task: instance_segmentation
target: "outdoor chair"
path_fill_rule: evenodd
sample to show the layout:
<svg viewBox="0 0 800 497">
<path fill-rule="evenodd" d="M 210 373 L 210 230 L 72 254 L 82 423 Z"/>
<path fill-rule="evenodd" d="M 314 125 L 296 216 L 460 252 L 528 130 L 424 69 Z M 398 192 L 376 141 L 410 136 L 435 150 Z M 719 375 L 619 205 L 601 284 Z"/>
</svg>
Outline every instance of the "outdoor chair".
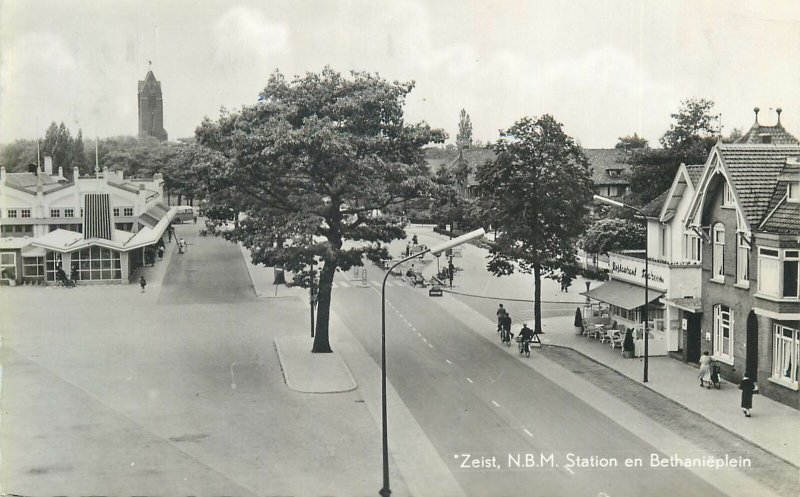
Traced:
<svg viewBox="0 0 800 497">
<path fill-rule="evenodd" d="M 625 324 L 618 324 L 616 328 L 610 330 L 610 346 L 614 350 L 618 345 L 621 349 L 623 344 L 625 335 Z"/>
</svg>

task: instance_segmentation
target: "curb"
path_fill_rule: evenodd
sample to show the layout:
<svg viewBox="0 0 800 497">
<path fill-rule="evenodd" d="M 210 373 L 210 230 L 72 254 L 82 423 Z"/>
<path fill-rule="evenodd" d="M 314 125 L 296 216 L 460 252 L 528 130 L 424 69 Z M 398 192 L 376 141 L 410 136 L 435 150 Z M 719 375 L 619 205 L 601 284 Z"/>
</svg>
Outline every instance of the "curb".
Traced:
<svg viewBox="0 0 800 497">
<path fill-rule="evenodd" d="M 287 371 L 287 369 L 284 365 L 286 360 L 281 352 L 281 350 L 277 337 L 273 342 L 278 357 L 279 363 L 286 385 L 290 390 L 301 393 L 320 394 L 331 394 L 348 392 L 357 389 L 358 385 L 345 361 L 340 355 L 333 353 L 343 367 L 351 384 L 346 386 L 328 390 L 320 390 L 308 389 L 292 384 L 294 383 Z"/>
<path fill-rule="evenodd" d="M 567 349 L 598 365 L 603 367 L 633 382 L 642 387 L 646 388 L 651 392 L 668 401 L 702 418 L 712 424 L 736 437 L 749 443 L 755 446 L 774 457 L 799 470 L 800 466 L 752 440 L 741 435 L 722 425 L 678 401 L 659 392 L 648 385 L 633 379 L 621 372 L 593 358 L 574 348 L 565 345 L 551 344 L 546 344 L 545 347 L 554 347 Z"/>
</svg>

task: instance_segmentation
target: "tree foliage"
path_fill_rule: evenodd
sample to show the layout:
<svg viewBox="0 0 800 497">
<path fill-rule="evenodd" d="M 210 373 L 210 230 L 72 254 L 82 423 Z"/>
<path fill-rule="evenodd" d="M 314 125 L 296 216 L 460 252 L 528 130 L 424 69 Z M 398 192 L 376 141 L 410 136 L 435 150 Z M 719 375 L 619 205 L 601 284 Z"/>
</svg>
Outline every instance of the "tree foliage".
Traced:
<svg viewBox="0 0 800 497">
<path fill-rule="evenodd" d="M 620 137 L 618 142 L 614 147 L 618 149 L 629 150 L 633 150 L 645 148 L 649 148 L 648 140 L 642 137 L 639 137 L 637 133 L 632 134 L 634 135 L 629 135 Z"/>
<path fill-rule="evenodd" d="M 644 248 L 646 241 L 646 230 L 640 220 L 609 218 L 597 220 L 586 232 L 583 239 L 583 247 L 588 253 L 606 254 L 611 251 L 639 249 Z"/>
<path fill-rule="evenodd" d="M 671 115 L 673 122 L 668 130 L 659 140 L 664 149 L 638 149 L 629 160 L 633 166 L 631 173 L 631 202 L 640 205 L 645 205 L 670 187 L 679 166 L 682 162 L 688 165 L 704 163 L 716 141 L 715 135 L 716 131 L 715 125 L 717 116 L 712 113 L 714 102 L 706 99 L 689 99 L 682 102 L 679 112 Z"/>
<path fill-rule="evenodd" d="M 470 148 L 473 143 L 473 131 L 470 117 L 463 108 L 460 112 L 458 131 L 456 138 L 456 145 L 458 149 Z"/>
<path fill-rule="evenodd" d="M 548 114 L 538 118 L 523 118 L 501 133 L 499 140 L 493 146 L 497 158 L 479 167 L 478 177 L 481 189 L 482 219 L 496 227 L 500 234 L 490 253 L 489 270 L 498 276 L 510 274 L 517 270 L 535 275 L 534 303 L 535 331 L 541 331 L 541 277 L 556 278 L 562 269 L 574 264 L 576 240 L 583 233 L 587 214 L 587 206 L 592 197 L 592 184 L 589 164 L 579 145 L 562 131 L 562 125 Z"/>
<path fill-rule="evenodd" d="M 438 225 L 457 223 L 462 230 L 470 228 L 476 225 L 478 216 L 476 200 L 463 195 L 457 185 L 455 174 L 446 167 L 442 167 L 434 174 L 434 183 L 436 188 L 432 196 L 428 217 Z"/>
<path fill-rule="evenodd" d="M 280 72 L 273 73 L 261 94 L 263 103 L 233 112 L 224 112 L 215 123 L 206 119 L 195 133 L 199 144 L 215 152 L 198 172 L 205 189 L 208 216 L 213 224 L 235 220 L 224 233 L 225 238 L 240 241 L 253 252 L 253 262 L 270 266 L 284 266 L 296 275 L 295 281 L 308 281 L 312 262 L 319 270 L 318 310 L 313 352 L 331 352 L 328 329 L 332 286 L 335 271 L 362 264 L 362 256 L 386 255 L 382 244 L 404 236 L 403 227 L 382 214 L 409 199 L 428 195 L 433 188 L 422 147 L 432 142 L 443 142 L 445 134 L 424 124 L 407 124 L 402 113 L 406 97 L 413 88 L 413 83 L 389 82 L 374 74 L 354 72 L 347 78 L 329 68 L 288 81 Z"/>
</svg>

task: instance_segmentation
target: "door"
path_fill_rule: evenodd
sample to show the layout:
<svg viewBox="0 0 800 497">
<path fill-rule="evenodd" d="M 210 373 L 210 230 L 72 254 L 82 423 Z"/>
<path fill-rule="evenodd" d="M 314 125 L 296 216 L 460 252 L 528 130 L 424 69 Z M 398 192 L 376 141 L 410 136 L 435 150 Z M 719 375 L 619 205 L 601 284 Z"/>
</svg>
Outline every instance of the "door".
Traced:
<svg viewBox="0 0 800 497">
<path fill-rule="evenodd" d="M 748 316 L 746 330 L 746 363 L 745 374 L 755 381 L 758 368 L 758 319 L 755 313 L 751 310 Z"/>
<path fill-rule="evenodd" d="M 687 321 L 687 343 L 685 360 L 688 362 L 698 362 L 701 354 L 701 318 L 700 314 L 684 311 L 684 317 Z"/>
</svg>

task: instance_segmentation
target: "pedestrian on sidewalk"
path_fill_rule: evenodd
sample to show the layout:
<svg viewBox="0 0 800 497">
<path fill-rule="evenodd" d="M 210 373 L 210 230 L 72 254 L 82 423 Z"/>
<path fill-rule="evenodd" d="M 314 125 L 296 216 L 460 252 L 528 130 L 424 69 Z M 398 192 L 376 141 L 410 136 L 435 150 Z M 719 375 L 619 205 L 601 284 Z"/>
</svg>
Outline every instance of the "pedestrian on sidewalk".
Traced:
<svg viewBox="0 0 800 497">
<path fill-rule="evenodd" d="M 711 388 L 711 366 L 712 360 L 710 356 L 708 351 L 704 351 L 700 359 L 700 368 L 698 376 L 700 383 L 701 387 Z"/>
<path fill-rule="evenodd" d="M 405 253 L 406 257 L 410 256 L 411 252 L 411 246 L 410 242 L 408 242 L 406 248 Z"/>
<path fill-rule="evenodd" d="M 738 388 L 742 391 L 741 396 L 741 407 L 745 417 L 751 417 L 751 414 L 753 394 L 757 392 L 756 386 L 752 379 L 749 378 L 747 374 L 745 374 Z"/>
<path fill-rule="evenodd" d="M 454 272 L 455 268 L 452 259 L 453 258 L 450 258 L 448 264 L 448 271 L 449 283 L 451 290 L 453 287 Z"/>
<path fill-rule="evenodd" d="M 414 245 L 418 245 L 418 238 L 416 234 L 415 233 L 412 237 L 412 244 Z"/>
<path fill-rule="evenodd" d="M 182 238 L 179 239 L 178 244 L 179 254 L 183 254 L 185 252 L 186 244 L 185 240 Z"/>
<path fill-rule="evenodd" d="M 145 278 L 142 274 L 140 277 L 140 279 L 141 293 L 145 293 L 145 288 L 147 283 Z"/>
</svg>

